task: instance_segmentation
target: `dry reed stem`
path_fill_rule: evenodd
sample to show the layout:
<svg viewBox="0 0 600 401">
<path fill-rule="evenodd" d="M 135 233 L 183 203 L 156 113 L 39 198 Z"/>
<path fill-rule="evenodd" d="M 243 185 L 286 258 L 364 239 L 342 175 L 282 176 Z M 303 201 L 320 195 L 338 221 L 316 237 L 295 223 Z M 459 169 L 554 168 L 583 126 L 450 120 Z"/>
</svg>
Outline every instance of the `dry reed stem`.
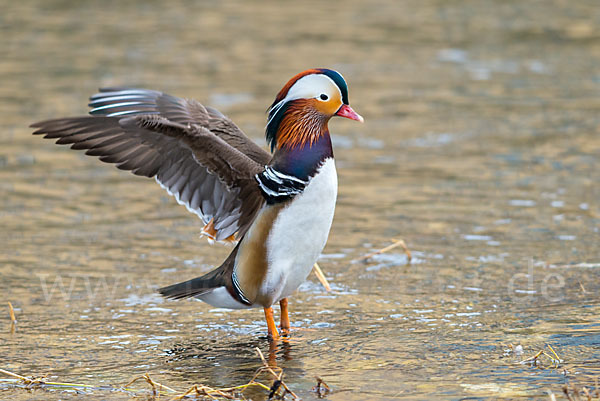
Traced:
<svg viewBox="0 0 600 401">
<path fill-rule="evenodd" d="M 543 349 L 539 351 L 533 356 L 528 358 L 521 361 L 520 364 L 525 364 L 530 363 L 537 366 L 537 362 L 539 357 L 543 355 L 551 361 L 551 368 L 559 368 L 562 361 L 554 349 L 550 344 L 546 344 L 546 347 L 550 350 L 550 354 Z"/>
<path fill-rule="evenodd" d="M 381 249 L 368 254 L 353 260 L 352 262 L 365 261 L 374 256 L 380 254 L 387 252 L 397 247 L 402 247 L 407 257 L 408 264 L 410 264 L 412 259 L 412 255 L 405 242 L 401 239 L 392 239 L 392 244 L 385 247 Z"/>
<path fill-rule="evenodd" d="M 324 398 L 331 390 L 329 386 L 318 376 L 314 376 L 317 381 L 317 383 L 315 387 L 313 387 L 313 391 L 316 392 L 318 398 Z"/>
<path fill-rule="evenodd" d="M 10 318 L 12 323 L 15 324 L 17 323 L 17 319 L 16 319 L 13 307 L 11 302 L 9 300 L 8 304 L 9 308 L 9 312 Z"/>
<path fill-rule="evenodd" d="M 4 374 L 18 379 L 21 380 L 27 384 L 29 383 L 27 382 L 31 382 L 31 380 L 25 377 L 9 371 L 2 369 L 0 369 L 0 373 L 2 373 Z"/>
<path fill-rule="evenodd" d="M 323 272 L 317 263 L 315 263 L 313 267 L 313 270 L 316 276 L 327 292 L 331 292 L 331 288 Z"/>
<path fill-rule="evenodd" d="M 407 257 L 408 264 L 410 264 L 412 259 L 412 255 L 406 244 L 404 240 L 400 239 L 392 239 L 392 244 L 381 249 L 368 254 L 356 259 L 352 260 L 352 262 L 365 261 L 374 256 L 378 254 L 384 253 L 389 251 L 399 246 L 402 247 Z M 331 291 L 330 285 L 323 272 L 316 262 L 313 267 L 313 270 L 316 276 L 327 292 Z"/>
<path fill-rule="evenodd" d="M 535 355 L 531 357 L 521 361 L 520 364 L 525 364 L 529 362 L 531 362 L 535 363 L 540 355 L 542 355 L 544 351 L 542 350 L 541 350 Z"/>
<path fill-rule="evenodd" d="M 37 385 L 46 384 L 45 379 L 44 381 L 45 376 L 43 376 L 39 378 L 30 378 L 32 379 L 17 374 L 3 369 L 0 369 L 0 373 L 6 374 L 7 375 L 18 379 L 22 381 L 27 387 L 31 387 Z"/>
<path fill-rule="evenodd" d="M 9 300 L 8 302 L 9 310 L 9 315 L 11 320 L 10 331 L 11 334 L 14 334 L 16 330 L 17 319 L 16 318 L 12 304 Z"/>
<path fill-rule="evenodd" d="M 146 381 L 152 388 L 154 396 L 160 396 L 160 391 L 163 389 L 177 394 L 177 391 L 160 383 L 153 381 L 147 372 L 146 374 L 137 377 L 133 379 L 121 388 L 125 389 L 132 384 L 140 380 Z"/>
<path fill-rule="evenodd" d="M 547 346 L 550 350 L 555 358 L 554 360 L 556 361 L 557 369 L 559 365 L 561 361 L 561 360 L 557 353 L 556 352 L 550 344 L 546 344 Z"/>
<path fill-rule="evenodd" d="M 265 359 L 263 354 L 257 346 L 255 349 L 258 353 L 263 363 L 263 369 L 271 373 L 276 380 L 280 382 L 281 386 L 284 386 L 285 392 L 290 394 L 294 399 L 299 400 L 299 397 L 292 391 L 288 387 L 282 380 L 283 373 L 283 369 L 278 367 L 274 367 L 279 371 L 279 375 L 275 373 L 272 368 Z"/>
<path fill-rule="evenodd" d="M 99 386 L 82 384 L 71 383 L 55 382 L 51 382 L 44 380 L 44 377 L 31 379 L 3 369 L 0 369 L 0 373 L 13 377 L 23 382 L 28 388 L 37 385 L 41 385 L 61 387 L 70 388 L 94 388 Z"/>
</svg>

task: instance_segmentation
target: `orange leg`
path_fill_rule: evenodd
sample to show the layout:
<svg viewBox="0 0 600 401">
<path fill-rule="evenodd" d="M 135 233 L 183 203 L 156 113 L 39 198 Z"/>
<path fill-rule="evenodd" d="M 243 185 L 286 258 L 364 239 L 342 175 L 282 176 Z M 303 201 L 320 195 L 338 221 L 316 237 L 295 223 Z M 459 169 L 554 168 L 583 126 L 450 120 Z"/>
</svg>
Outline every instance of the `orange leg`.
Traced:
<svg viewBox="0 0 600 401">
<path fill-rule="evenodd" d="M 288 311 L 288 302 L 287 298 L 284 298 L 280 300 L 281 319 L 281 327 L 283 334 L 288 335 L 289 333 L 290 327 L 290 323 Z"/>
<path fill-rule="evenodd" d="M 267 308 L 264 308 L 265 317 L 267 322 L 268 330 L 268 337 L 273 340 L 278 340 L 279 336 L 276 325 L 274 319 L 272 306 Z"/>
</svg>

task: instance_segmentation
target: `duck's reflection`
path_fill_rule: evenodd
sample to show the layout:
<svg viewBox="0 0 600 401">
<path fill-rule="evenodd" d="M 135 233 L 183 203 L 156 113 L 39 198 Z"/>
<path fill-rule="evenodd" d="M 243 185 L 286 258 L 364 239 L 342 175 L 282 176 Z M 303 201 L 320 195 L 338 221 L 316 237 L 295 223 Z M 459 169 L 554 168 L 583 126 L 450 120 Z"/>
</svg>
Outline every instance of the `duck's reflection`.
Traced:
<svg viewBox="0 0 600 401">
<path fill-rule="evenodd" d="M 167 357 L 165 362 L 170 368 L 171 373 L 185 380 L 196 383 L 200 381 L 215 386 L 233 386 L 248 382 L 254 375 L 258 369 L 264 366 L 260 356 L 256 349 L 260 350 L 269 367 L 285 369 L 286 373 L 292 371 L 296 374 L 304 375 L 301 359 L 293 357 L 295 353 L 300 352 L 298 343 L 291 338 L 285 337 L 277 341 L 269 340 L 265 337 L 242 339 L 230 339 L 224 337 L 220 338 L 205 339 L 191 342 L 174 344 L 165 351 Z"/>
</svg>

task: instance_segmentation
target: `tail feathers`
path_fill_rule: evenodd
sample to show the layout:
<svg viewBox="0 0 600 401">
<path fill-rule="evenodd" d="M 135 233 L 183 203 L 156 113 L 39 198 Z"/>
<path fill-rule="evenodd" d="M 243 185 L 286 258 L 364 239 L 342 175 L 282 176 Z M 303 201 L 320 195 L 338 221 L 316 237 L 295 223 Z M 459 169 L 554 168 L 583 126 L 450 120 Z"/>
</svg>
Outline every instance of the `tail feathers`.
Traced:
<svg viewBox="0 0 600 401">
<path fill-rule="evenodd" d="M 157 291 L 167 298 L 174 299 L 181 299 L 198 296 L 208 292 L 217 287 L 213 280 L 208 280 L 204 277 L 200 277 L 161 288 Z"/>
<path fill-rule="evenodd" d="M 214 289 L 225 286 L 230 288 L 234 260 L 237 253 L 237 246 L 235 249 L 223 263 L 222 265 L 200 277 L 158 289 L 158 292 L 167 298 L 174 299 L 182 299 L 202 295 L 209 292 Z"/>
</svg>

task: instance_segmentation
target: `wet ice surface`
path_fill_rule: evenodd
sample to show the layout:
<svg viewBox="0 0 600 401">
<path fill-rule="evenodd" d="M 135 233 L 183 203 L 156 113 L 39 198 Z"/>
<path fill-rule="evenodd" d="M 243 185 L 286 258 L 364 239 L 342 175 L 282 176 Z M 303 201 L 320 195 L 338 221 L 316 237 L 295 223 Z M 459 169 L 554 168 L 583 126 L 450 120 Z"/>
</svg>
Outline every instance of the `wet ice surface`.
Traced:
<svg viewBox="0 0 600 401">
<path fill-rule="evenodd" d="M 0 145 L 1 237 L 0 291 L 14 306 L 19 320 L 17 334 L 0 333 L 1 368 L 25 374 L 48 374 L 56 380 L 118 386 L 147 371 L 157 380 L 180 390 L 198 382 L 221 387 L 246 383 L 260 364 L 253 347 L 269 352 L 262 310 L 227 312 L 196 301 L 169 302 L 156 295 L 156 288 L 204 273 L 222 261 L 231 248 L 210 247 L 199 237 L 200 223 L 150 180 L 141 179 L 29 134 L 28 123 L 47 117 L 86 113 L 86 98 L 100 86 L 134 84 L 208 101 L 222 109 L 253 138 L 261 138 L 266 109 L 285 80 L 303 68 L 325 65 L 340 69 L 349 82 L 351 105 L 367 119 L 364 126 L 336 119 L 331 124 L 340 183 L 338 205 L 329 242 L 319 262 L 333 288 L 326 294 L 312 275 L 290 301 L 294 337 L 274 351 L 292 389 L 308 400 L 317 374 L 336 390 L 329 400 L 517 397 L 548 399 L 547 389 L 559 394 L 564 383 L 592 384 L 599 374 L 600 251 L 598 92 L 600 88 L 595 5 L 538 7 L 533 3 L 406 3 L 401 13 L 394 1 L 376 6 L 351 1 L 342 9 L 323 2 L 317 7 L 289 4 L 283 13 L 252 3 L 224 4 L 125 5 L 119 21 L 109 9 L 86 5 L 45 5 L 28 2 L 12 3 L 5 15 L 8 38 L 0 71 L 6 78 L 0 91 Z M 559 369 L 543 369 L 518 363 L 541 349 L 550 343 L 564 361 Z M 399 248 L 358 263 L 355 259 L 390 244 L 393 238 L 404 238 L 413 253 L 411 265 Z M 3 397 L 28 399 L 30 394 L 0 385 Z M 40 394 L 49 399 L 77 398 L 77 394 L 55 391 Z M 331 32 L 331 14 L 343 21 Z M 297 22 L 306 19 L 316 22 L 305 27 Z"/>
</svg>

